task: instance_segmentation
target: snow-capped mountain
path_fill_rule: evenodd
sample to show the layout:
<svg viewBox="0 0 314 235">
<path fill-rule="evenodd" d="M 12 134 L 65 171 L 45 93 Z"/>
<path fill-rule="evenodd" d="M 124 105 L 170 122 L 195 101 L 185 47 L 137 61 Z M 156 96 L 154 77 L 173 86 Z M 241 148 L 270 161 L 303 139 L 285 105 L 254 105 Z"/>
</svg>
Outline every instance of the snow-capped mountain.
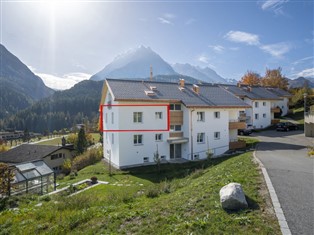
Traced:
<svg viewBox="0 0 314 235">
<path fill-rule="evenodd" d="M 170 65 L 166 62 L 156 53 L 149 47 L 141 46 L 135 49 L 132 49 L 118 56 L 109 64 L 102 70 L 94 75 L 89 79 L 94 80 L 103 80 L 107 78 L 146 78 L 150 76 L 150 65 L 153 69 L 153 75 L 168 75 L 177 74 Z"/>
<path fill-rule="evenodd" d="M 225 79 L 218 75 L 215 71 L 208 67 L 202 68 L 198 66 L 194 66 L 187 63 L 185 64 L 181 64 L 177 63 L 173 65 L 173 69 L 178 73 L 184 75 L 196 78 L 205 82 L 216 83 L 228 83 Z"/>
</svg>

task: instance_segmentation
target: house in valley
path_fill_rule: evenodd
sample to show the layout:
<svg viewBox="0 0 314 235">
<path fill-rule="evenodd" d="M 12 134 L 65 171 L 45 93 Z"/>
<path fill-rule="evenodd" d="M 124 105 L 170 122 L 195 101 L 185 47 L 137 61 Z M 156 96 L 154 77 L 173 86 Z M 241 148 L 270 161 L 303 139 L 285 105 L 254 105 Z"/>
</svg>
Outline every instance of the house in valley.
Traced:
<svg viewBox="0 0 314 235">
<path fill-rule="evenodd" d="M 41 160 L 56 173 L 60 173 L 64 162 L 67 159 L 72 159 L 74 156 L 74 150 L 73 145 L 54 146 L 50 145 L 28 144 L 23 144 L 16 147 L 6 152 L 0 153 L 0 162 L 2 162 L 11 165 L 15 165 L 23 163 L 29 163 Z"/>
<path fill-rule="evenodd" d="M 245 128 L 245 120 L 239 116 L 252 106 L 218 85 L 202 84 L 186 84 L 184 80 L 180 80 L 179 83 L 132 80 L 107 79 L 104 83 L 100 108 L 101 126 L 103 134 L 104 158 L 117 168 L 121 168 L 154 163 L 154 154 L 158 153 L 162 161 L 183 161 L 201 159 L 206 159 L 207 153 L 217 156 L 222 154 L 231 149 L 245 147 L 245 143 L 238 141 L 237 130 Z"/>
<path fill-rule="evenodd" d="M 247 108 L 243 114 L 245 117 L 247 125 L 251 125 L 255 129 L 262 129 L 279 122 L 279 119 L 275 118 L 279 115 L 283 116 L 287 114 L 289 109 L 289 97 L 291 96 L 289 93 L 278 88 L 269 88 L 257 86 L 250 86 L 238 84 L 239 85 L 222 85 L 220 86 L 243 100 L 247 104 L 252 108 Z"/>
</svg>

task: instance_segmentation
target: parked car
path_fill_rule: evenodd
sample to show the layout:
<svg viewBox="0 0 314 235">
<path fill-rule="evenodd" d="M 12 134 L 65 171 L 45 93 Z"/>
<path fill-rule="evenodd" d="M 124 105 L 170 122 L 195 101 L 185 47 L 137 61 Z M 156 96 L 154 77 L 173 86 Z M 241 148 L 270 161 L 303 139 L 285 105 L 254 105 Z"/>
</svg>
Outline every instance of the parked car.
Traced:
<svg viewBox="0 0 314 235">
<path fill-rule="evenodd" d="M 297 130 L 298 128 L 299 127 L 295 124 L 290 122 L 281 122 L 277 124 L 276 129 L 278 131 L 284 131 Z"/>
<path fill-rule="evenodd" d="M 238 135 L 243 135 L 241 136 L 245 135 L 249 135 L 252 134 L 252 129 L 238 129 Z"/>
</svg>

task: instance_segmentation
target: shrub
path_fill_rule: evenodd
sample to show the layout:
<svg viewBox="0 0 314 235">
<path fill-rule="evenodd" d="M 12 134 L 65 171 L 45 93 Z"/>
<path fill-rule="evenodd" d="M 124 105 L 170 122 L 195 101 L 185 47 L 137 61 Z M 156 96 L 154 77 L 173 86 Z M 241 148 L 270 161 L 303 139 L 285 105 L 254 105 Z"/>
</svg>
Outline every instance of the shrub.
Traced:
<svg viewBox="0 0 314 235">
<path fill-rule="evenodd" d="M 78 171 L 82 169 L 87 166 L 94 164 L 98 162 L 102 159 L 102 151 L 100 151 L 97 149 L 92 149 L 88 151 L 81 155 L 80 155 L 73 159 L 72 164 L 72 169 L 74 169 Z"/>
<path fill-rule="evenodd" d="M 72 171 L 69 176 L 69 179 L 72 180 L 76 178 L 76 174 Z"/>
<path fill-rule="evenodd" d="M 44 195 L 46 196 L 42 196 L 40 199 L 40 201 L 44 201 L 47 202 L 51 201 L 51 197 L 48 195 Z"/>
<path fill-rule="evenodd" d="M 70 159 L 66 159 L 63 164 L 62 167 L 62 172 L 67 175 L 71 172 L 72 164 Z"/>
<path fill-rule="evenodd" d="M 57 180 L 63 180 L 65 176 L 65 175 L 61 173 L 62 174 L 58 174 L 57 176 Z"/>
<path fill-rule="evenodd" d="M 96 184 L 98 180 L 97 177 L 93 176 L 92 178 L 91 176 L 91 180 L 92 184 Z"/>
<path fill-rule="evenodd" d="M 159 196 L 160 194 L 160 193 L 159 189 L 155 186 L 153 187 L 148 188 L 148 192 L 147 190 L 146 195 L 148 198 L 155 198 Z"/>
</svg>

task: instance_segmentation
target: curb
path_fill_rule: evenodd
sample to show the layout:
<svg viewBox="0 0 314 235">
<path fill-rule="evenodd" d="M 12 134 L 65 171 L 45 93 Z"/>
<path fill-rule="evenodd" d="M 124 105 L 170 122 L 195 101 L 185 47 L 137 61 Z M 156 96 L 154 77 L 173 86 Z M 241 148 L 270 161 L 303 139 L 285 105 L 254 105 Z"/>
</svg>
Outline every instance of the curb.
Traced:
<svg viewBox="0 0 314 235">
<path fill-rule="evenodd" d="M 280 227 L 281 231 L 283 235 L 292 235 L 292 234 L 289 228 L 284 214 L 282 209 L 278 198 L 276 193 L 269 176 L 265 167 L 261 161 L 256 157 L 256 149 L 253 153 L 253 156 L 259 165 L 262 171 L 264 178 L 266 182 L 267 186 L 271 199 Z"/>
</svg>

